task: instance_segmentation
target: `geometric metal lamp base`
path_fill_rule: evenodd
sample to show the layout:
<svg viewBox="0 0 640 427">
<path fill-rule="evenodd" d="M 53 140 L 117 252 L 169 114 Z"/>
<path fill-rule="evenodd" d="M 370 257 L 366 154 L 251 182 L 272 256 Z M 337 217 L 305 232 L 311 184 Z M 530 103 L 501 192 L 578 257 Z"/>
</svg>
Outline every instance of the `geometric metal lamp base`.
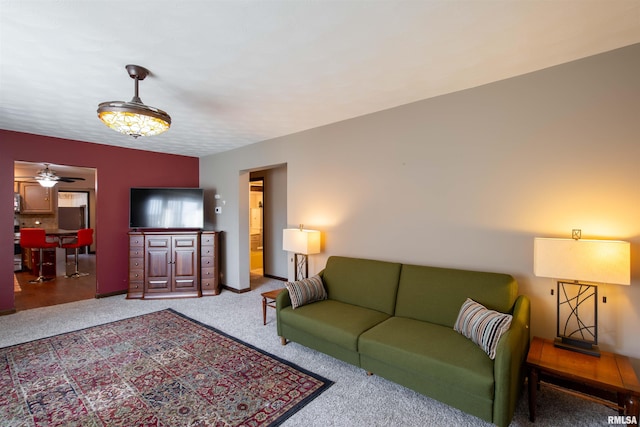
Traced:
<svg viewBox="0 0 640 427">
<path fill-rule="evenodd" d="M 554 345 L 556 347 L 593 356 L 596 357 L 600 357 L 600 352 L 598 346 L 591 344 L 565 338 L 561 338 L 557 337 L 559 338 L 555 338 Z"/>
<path fill-rule="evenodd" d="M 598 297 L 597 286 L 585 283 L 564 281 L 560 280 L 557 284 L 557 318 L 556 339 L 553 346 L 597 357 L 601 356 L 598 348 L 597 305 Z"/>
<path fill-rule="evenodd" d="M 308 278 L 308 256 L 304 254 L 294 253 L 295 265 L 295 280 L 297 281 L 302 280 Z"/>
</svg>

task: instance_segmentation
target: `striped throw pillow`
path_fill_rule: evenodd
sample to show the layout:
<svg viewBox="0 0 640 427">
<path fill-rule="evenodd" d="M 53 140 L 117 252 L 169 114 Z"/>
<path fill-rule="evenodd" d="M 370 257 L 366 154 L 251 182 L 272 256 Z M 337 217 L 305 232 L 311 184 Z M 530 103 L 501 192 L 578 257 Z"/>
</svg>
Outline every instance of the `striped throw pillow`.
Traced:
<svg viewBox="0 0 640 427">
<path fill-rule="evenodd" d="M 297 281 L 284 283 L 289 293 L 293 309 L 309 303 L 322 300 L 327 299 L 327 294 L 320 276 L 316 275 L 313 277 Z"/>
<path fill-rule="evenodd" d="M 511 315 L 487 309 L 482 305 L 467 297 L 460 310 L 458 317 L 453 329 L 471 340 L 483 349 L 492 360 L 495 359 L 497 345 L 502 335 L 509 329 L 512 319 Z"/>
</svg>

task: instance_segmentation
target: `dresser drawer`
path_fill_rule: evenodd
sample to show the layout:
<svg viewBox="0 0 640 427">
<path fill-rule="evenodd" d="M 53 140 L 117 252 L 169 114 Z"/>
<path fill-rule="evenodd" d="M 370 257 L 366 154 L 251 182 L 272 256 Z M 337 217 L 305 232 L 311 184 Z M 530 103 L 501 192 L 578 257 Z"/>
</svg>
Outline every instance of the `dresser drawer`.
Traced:
<svg viewBox="0 0 640 427">
<path fill-rule="evenodd" d="M 143 281 L 131 281 L 129 284 L 129 290 L 133 292 L 142 292 L 143 288 Z"/>
<path fill-rule="evenodd" d="M 132 247 L 143 247 L 144 245 L 144 237 L 141 235 L 130 235 L 129 238 L 129 246 Z"/>
<path fill-rule="evenodd" d="M 201 282 L 202 291 L 213 291 L 215 288 L 215 282 L 212 277 L 209 279 L 202 279 Z"/>
<path fill-rule="evenodd" d="M 210 234 L 202 234 L 201 239 L 201 245 L 202 247 L 207 246 L 213 246 L 214 244 L 214 235 Z"/>
<path fill-rule="evenodd" d="M 130 281 L 128 290 L 127 299 L 139 299 L 143 298 L 143 281 Z"/>
<path fill-rule="evenodd" d="M 201 280 L 215 279 L 215 269 L 213 268 L 202 268 L 201 271 Z"/>
<path fill-rule="evenodd" d="M 204 279 L 206 280 L 201 280 L 201 287 L 202 295 L 205 296 L 219 295 L 220 293 L 220 288 L 216 281 L 212 279 Z"/>
<path fill-rule="evenodd" d="M 139 248 L 135 247 L 131 247 L 130 250 L 129 254 L 130 258 L 143 258 L 144 254 L 144 251 L 142 247 Z"/>
<path fill-rule="evenodd" d="M 130 283 L 134 281 L 143 281 L 144 279 L 144 273 L 143 269 L 133 269 L 129 271 L 129 281 Z"/>
<path fill-rule="evenodd" d="M 201 256 L 204 257 L 211 257 L 215 256 L 215 251 L 213 246 L 208 246 L 206 247 L 202 247 L 201 250 Z"/>
</svg>

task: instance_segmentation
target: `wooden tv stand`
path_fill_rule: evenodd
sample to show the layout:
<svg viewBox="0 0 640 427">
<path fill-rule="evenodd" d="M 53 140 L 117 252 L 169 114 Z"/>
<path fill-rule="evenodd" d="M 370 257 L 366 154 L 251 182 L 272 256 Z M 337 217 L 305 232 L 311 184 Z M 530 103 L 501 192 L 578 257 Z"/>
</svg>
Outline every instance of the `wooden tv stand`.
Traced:
<svg viewBox="0 0 640 427">
<path fill-rule="evenodd" d="M 220 294 L 219 267 L 219 232 L 211 231 L 165 231 L 129 231 L 129 276 L 128 299 L 148 299 L 194 297 Z"/>
</svg>

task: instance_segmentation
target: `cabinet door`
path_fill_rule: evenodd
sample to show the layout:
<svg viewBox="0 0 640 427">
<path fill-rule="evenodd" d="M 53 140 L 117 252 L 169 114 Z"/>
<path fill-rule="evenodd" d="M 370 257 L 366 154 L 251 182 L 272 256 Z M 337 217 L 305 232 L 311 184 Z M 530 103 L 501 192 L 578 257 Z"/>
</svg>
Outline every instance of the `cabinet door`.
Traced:
<svg viewBox="0 0 640 427">
<path fill-rule="evenodd" d="M 153 236 L 146 236 L 145 241 L 145 255 L 146 260 L 145 271 L 145 293 L 171 292 L 171 236 L 167 235 L 155 235 Z"/>
<path fill-rule="evenodd" d="M 40 213 L 45 214 L 49 214 L 53 213 L 53 202 L 52 197 L 55 190 L 51 188 L 46 188 L 37 183 L 21 183 L 21 192 L 22 204 L 21 213 L 26 214 L 36 214 Z"/>
<path fill-rule="evenodd" d="M 173 292 L 198 292 L 198 240 L 197 235 L 178 235 L 172 237 L 172 242 L 173 256 L 172 260 L 173 266 L 173 279 L 172 288 Z"/>
</svg>

